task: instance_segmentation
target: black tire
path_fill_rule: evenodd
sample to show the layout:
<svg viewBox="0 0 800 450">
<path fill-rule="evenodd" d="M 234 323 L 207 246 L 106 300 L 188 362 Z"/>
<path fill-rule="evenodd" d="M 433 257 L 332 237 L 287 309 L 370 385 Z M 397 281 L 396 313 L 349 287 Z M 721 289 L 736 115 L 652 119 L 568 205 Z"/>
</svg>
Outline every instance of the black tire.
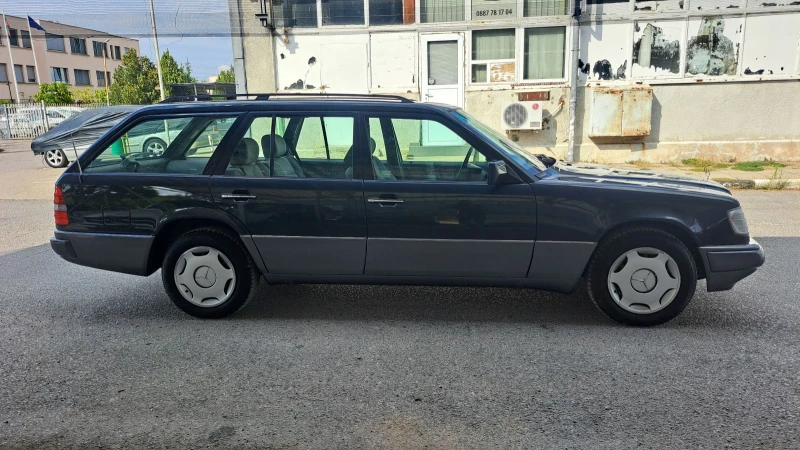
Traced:
<svg viewBox="0 0 800 450">
<path fill-rule="evenodd" d="M 48 150 L 44 155 L 44 160 L 46 164 L 52 168 L 62 168 L 68 165 L 69 161 L 65 152 L 61 149 L 55 149 L 53 150 Z"/>
<path fill-rule="evenodd" d="M 238 238 L 223 230 L 215 228 L 202 228 L 185 233 L 176 240 L 166 252 L 162 265 L 162 282 L 167 293 L 175 305 L 185 312 L 195 317 L 207 319 L 217 319 L 226 317 L 236 312 L 245 306 L 255 294 L 259 279 L 259 274 L 248 252 Z M 182 254 L 195 247 L 208 247 L 218 250 L 229 259 L 235 273 L 236 279 L 232 294 L 224 303 L 211 307 L 205 307 L 196 305 L 187 300 L 180 292 L 175 280 L 175 266 Z"/>
<path fill-rule="evenodd" d="M 167 146 L 166 142 L 159 138 L 150 138 L 145 141 L 142 145 L 141 151 L 144 153 L 151 153 L 155 155 L 159 155 L 163 154 L 166 150 Z M 148 151 L 148 147 L 153 144 L 156 144 L 162 148 L 162 150 L 158 152 L 152 151 L 154 152 Z"/>
<path fill-rule="evenodd" d="M 671 320 L 681 313 L 693 297 L 697 281 L 697 270 L 695 262 L 688 248 L 676 237 L 660 229 L 647 227 L 636 227 L 621 231 L 603 240 L 590 260 L 586 277 L 588 293 L 595 305 L 610 318 L 625 324 L 637 326 L 649 326 L 662 324 Z M 652 313 L 637 313 L 626 310 L 615 301 L 608 287 L 609 273 L 614 262 L 628 251 L 643 247 L 653 248 L 665 253 L 673 259 L 680 272 L 680 284 L 672 301 L 665 307 Z"/>
</svg>

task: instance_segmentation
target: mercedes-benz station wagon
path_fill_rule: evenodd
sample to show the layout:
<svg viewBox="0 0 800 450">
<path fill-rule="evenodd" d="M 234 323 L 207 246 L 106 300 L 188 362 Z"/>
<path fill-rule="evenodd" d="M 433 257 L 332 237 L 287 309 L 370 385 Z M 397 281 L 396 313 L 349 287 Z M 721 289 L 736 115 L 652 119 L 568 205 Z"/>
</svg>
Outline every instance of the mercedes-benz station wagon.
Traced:
<svg viewBox="0 0 800 450">
<path fill-rule="evenodd" d="M 291 96 L 274 94 L 239 100 L 170 102 L 139 109 L 109 131 L 68 167 L 56 183 L 54 251 L 66 260 L 91 267 L 147 277 L 160 269 L 166 293 L 181 310 L 201 318 L 221 318 L 236 312 L 253 297 L 258 283 L 320 283 L 520 287 L 571 293 L 584 278 L 589 295 L 602 312 L 620 322 L 637 325 L 654 325 L 673 319 L 688 305 L 701 278 L 710 292 L 729 289 L 764 263 L 763 249 L 749 235 L 746 219 L 738 201 L 720 184 L 564 164 L 545 165 L 536 156 L 458 108 L 384 96 Z M 156 133 L 164 148 L 155 153 L 131 144 L 131 135 L 144 142 L 148 132 Z"/>
</svg>

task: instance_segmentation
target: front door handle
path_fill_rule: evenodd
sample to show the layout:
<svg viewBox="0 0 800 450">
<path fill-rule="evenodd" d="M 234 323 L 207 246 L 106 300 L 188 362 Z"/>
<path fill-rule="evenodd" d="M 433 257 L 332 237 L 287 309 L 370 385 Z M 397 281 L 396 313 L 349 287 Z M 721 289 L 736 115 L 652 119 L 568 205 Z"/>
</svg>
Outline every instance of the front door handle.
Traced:
<svg viewBox="0 0 800 450">
<path fill-rule="evenodd" d="M 248 191 L 235 191 L 231 193 L 225 193 L 221 194 L 221 198 L 226 199 L 231 199 L 235 202 L 245 202 L 252 199 L 254 199 L 257 197 L 255 195 L 251 195 Z"/>
<path fill-rule="evenodd" d="M 371 197 L 367 199 L 368 203 L 377 203 L 382 205 L 380 206 L 392 206 L 403 203 L 404 201 L 403 199 L 395 198 L 394 198 Z"/>
</svg>

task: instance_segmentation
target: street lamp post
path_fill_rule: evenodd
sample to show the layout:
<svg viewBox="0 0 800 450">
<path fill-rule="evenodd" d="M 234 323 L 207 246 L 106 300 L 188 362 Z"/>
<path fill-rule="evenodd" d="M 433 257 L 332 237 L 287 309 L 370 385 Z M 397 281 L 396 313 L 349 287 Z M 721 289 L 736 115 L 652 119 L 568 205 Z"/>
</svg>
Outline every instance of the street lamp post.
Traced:
<svg viewBox="0 0 800 450">
<path fill-rule="evenodd" d="M 109 76 L 107 69 L 107 53 L 108 43 L 111 39 L 106 39 L 103 44 L 103 52 L 104 74 L 104 81 L 106 94 L 107 106 L 111 105 L 110 104 L 109 81 Z"/>
</svg>

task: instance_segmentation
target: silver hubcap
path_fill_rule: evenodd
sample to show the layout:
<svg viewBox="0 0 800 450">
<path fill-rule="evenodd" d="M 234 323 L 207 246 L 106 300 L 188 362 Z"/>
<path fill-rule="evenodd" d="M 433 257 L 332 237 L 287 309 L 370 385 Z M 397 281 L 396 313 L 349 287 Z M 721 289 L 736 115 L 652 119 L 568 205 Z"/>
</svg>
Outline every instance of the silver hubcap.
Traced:
<svg viewBox="0 0 800 450">
<path fill-rule="evenodd" d="M 155 154 L 159 155 L 164 153 L 165 149 L 163 145 L 160 142 L 156 141 L 151 141 L 153 142 L 149 142 L 146 148 L 146 151 Z"/>
<path fill-rule="evenodd" d="M 681 284 L 680 272 L 674 259 L 666 253 L 655 248 L 643 247 L 631 250 L 620 256 L 611 266 L 608 276 L 608 289 L 615 302 L 626 311 L 638 314 L 650 314 L 658 311 L 669 305 L 677 295 Z"/>
<path fill-rule="evenodd" d="M 220 305 L 230 298 L 234 290 L 236 282 L 236 275 L 232 263 L 222 252 L 210 247 L 195 247 L 181 254 L 175 266 L 174 273 L 175 283 L 182 296 L 192 304 L 202 307 L 212 307 Z"/>
<path fill-rule="evenodd" d="M 46 152 L 46 157 L 47 161 L 53 165 L 61 165 L 63 162 L 63 157 L 60 151 L 55 150 L 51 150 Z"/>
</svg>

